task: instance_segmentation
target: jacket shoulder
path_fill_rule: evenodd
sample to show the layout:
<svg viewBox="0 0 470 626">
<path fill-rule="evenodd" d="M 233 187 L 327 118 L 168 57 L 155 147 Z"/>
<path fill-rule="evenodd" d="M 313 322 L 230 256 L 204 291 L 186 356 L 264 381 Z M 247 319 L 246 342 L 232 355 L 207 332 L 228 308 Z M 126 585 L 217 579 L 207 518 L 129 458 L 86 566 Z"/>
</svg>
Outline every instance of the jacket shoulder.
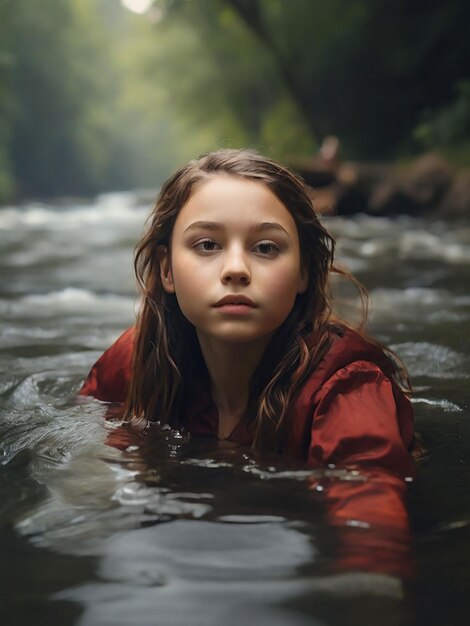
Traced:
<svg viewBox="0 0 470 626">
<path fill-rule="evenodd" d="M 393 379 L 396 374 L 396 366 L 390 357 L 381 346 L 366 338 L 357 332 L 344 326 L 336 325 L 330 327 L 328 335 L 329 345 L 327 352 L 322 359 L 311 373 L 306 382 L 307 386 L 317 388 L 339 370 L 359 361 L 366 361 L 374 364 L 388 377 Z M 308 385 L 309 381 L 314 384 Z"/>
<path fill-rule="evenodd" d="M 293 406 L 293 416 L 291 427 L 293 440 L 305 447 L 310 443 L 312 423 L 317 406 L 326 387 L 325 383 L 336 379 L 336 375 L 342 370 L 347 371 L 351 380 L 357 375 L 357 381 L 369 378 L 374 378 L 377 372 L 390 382 L 394 400 L 396 416 L 403 441 L 407 447 L 412 447 L 414 427 L 413 410 L 408 399 L 396 382 L 397 374 L 397 367 L 394 362 L 382 348 L 353 330 L 340 326 L 332 326 L 329 331 L 329 348 L 317 366 L 313 368 L 300 388 Z"/>
<path fill-rule="evenodd" d="M 92 396 L 100 400 L 110 402 L 124 402 L 127 398 L 131 376 L 133 352 L 136 332 L 135 327 L 130 327 L 121 335 L 111 347 L 106 350 L 93 366 L 84 383 L 79 392 L 79 395 Z"/>
</svg>

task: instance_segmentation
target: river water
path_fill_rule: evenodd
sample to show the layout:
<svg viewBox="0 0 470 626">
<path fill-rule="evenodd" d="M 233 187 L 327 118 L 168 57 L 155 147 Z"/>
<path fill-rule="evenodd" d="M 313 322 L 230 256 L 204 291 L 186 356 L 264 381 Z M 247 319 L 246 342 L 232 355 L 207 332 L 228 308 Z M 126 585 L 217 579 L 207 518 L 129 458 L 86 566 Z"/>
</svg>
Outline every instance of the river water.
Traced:
<svg viewBox="0 0 470 626">
<path fill-rule="evenodd" d="M 328 488 L 343 490 L 344 502 L 369 478 L 330 467 L 315 474 L 281 460 L 254 459 L 246 452 L 192 443 L 169 431 L 144 441 L 119 432 L 102 418 L 106 407 L 93 400 L 76 401 L 74 396 L 94 360 L 133 320 L 136 303 L 131 251 L 139 236 L 151 201 L 141 193 L 100 195 L 95 201 L 5 208 L 0 211 L 0 311 L 2 316 L 0 366 L 0 624 L 44 626 L 198 626 L 256 624 L 275 626 L 461 624 L 468 620 L 470 568 L 470 425 L 469 421 L 470 333 L 470 224 L 404 218 L 328 218 L 328 225 L 337 237 L 339 256 L 369 288 L 373 303 L 369 332 L 395 349 L 406 362 L 412 378 L 417 425 L 427 452 L 418 464 L 417 479 L 407 484 L 406 507 L 411 532 L 379 520 L 371 523 L 348 516 L 339 527 L 325 514 Z M 113 438 L 127 440 L 120 448 L 109 444 Z"/>
</svg>

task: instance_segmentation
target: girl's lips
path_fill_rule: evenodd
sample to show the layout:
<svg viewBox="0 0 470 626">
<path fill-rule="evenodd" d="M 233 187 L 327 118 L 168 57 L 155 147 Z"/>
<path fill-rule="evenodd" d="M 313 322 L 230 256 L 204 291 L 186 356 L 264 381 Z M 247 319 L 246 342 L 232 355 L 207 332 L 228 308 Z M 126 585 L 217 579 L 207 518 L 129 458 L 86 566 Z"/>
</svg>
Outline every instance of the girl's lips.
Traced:
<svg viewBox="0 0 470 626">
<path fill-rule="evenodd" d="M 256 306 L 254 302 L 246 296 L 233 294 L 226 296 L 217 302 L 214 306 L 218 308 L 236 307 L 241 309 L 244 308 L 253 308 Z"/>
<path fill-rule="evenodd" d="M 219 305 L 215 308 L 222 313 L 229 315 L 244 315 L 251 314 L 255 307 L 254 306 L 242 303 L 238 304 L 230 303 Z"/>
</svg>

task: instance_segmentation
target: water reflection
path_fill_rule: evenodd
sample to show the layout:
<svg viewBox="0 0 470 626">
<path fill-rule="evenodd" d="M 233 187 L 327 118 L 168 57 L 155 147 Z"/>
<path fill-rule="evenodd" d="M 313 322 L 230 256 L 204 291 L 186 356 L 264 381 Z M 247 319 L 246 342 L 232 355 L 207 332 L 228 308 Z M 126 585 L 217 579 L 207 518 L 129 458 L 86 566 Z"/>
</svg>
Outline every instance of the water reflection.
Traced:
<svg viewBox="0 0 470 626">
<path fill-rule="evenodd" d="M 105 447 L 99 453 L 109 475 L 94 464 L 67 469 L 50 484 L 49 519 L 44 507 L 18 525 L 19 531 L 38 530 L 39 518 L 44 522 L 37 535 L 42 546 L 77 555 L 99 555 L 95 581 L 78 584 L 53 595 L 56 600 L 78 602 L 85 609 L 78 624 L 147 624 L 157 610 L 164 624 L 206 624 L 244 622 L 297 625 L 323 623 L 310 608 L 306 615 L 300 608 L 302 597 L 317 597 L 327 612 L 328 602 L 349 602 L 358 597 L 379 597 L 400 603 L 403 597 L 401 579 L 412 575 L 408 518 L 404 502 L 405 486 L 400 479 L 382 472 L 370 474 L 336 468 L 313 472 L 272 458 L 261 462 L 240 449 L 213 441 L 185 440 L 172 431 L 153 431 L 144 438 L 132 429 L 110 424 L 106 439 L 110 455 L 104 457 Z M 75 489 L 74 478 L 83 478 L 89 471 L 89 489 Z M 60 508 L 76 512 L 73 519 L 56 518 Z M 111 502 L 120 506 L 112 510 L 102 510 Z M 103 520 L 109 529 L 103 537 Z"/>
</svg>

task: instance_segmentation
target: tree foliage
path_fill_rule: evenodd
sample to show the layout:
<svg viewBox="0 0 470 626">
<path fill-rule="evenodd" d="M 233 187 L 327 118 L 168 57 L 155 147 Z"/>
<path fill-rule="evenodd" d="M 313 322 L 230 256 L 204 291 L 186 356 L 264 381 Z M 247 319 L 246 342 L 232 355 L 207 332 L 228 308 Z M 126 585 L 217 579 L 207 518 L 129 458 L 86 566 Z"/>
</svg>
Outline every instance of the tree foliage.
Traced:
<svg viewBox="0 0 470 626">
<path fill-rule="evenodd" d="M 90 194 L 103 189 L 133 186 L 140 181 L 133 174 L 140 169 L 133 160 L 136 137 L 133 131 L 131 112 L 123 106 L 124 70 L 119 58 L 120 37 L 130 37 L 130 29 L 126 27 L 127 14 L 115 0 L 43 0 L 36 2 L 0 0 L 2 28 L 7 37 L 1 39 L 0 62 L 0 161 L 4 174 L 0 181 L 0 201 L 13 196 L 24 197 Z"/>
<path fill-rule="evenodd" d="M 329 0 L 328 4 L 317 0 L 155 0 L 147 15 L 135 15 L 124 9 L 118 0 L 0 0 L 0 201 L 15 197 L 93 193 L 105 189 L 156 185 L 180 163 L 200 152 L 224 146 L 252 146 L 281 159 L 313 154 L 325 135 L 338 135 L 346 158 L 395 158 L 427 147 L 470 156 L 469 139 L 462 134 L 469 124 L 470 36 L 465 0 Z"/>
<path fill-rule="evenodd" d="M 339 135 L 349 155 L 363 157 L 390 157 L 413 148 L 413 130 L 420 122 L 424 111 L 433 111 L 445 105 L 455 97 L 455 85 L 464 78 L 470 78 L 470 24 L 467 18 L 467 6 L 463 0 L 449 0 L 445 3 L 434 0 L 354 0 L 331 0 L 327 3 L 314 0 L 202 0 L 198 3 L 174 2 L 182 14 L 205 8 L 204 14 L 222 12 L 228 6 L 256 37 L 260 48 L 268 51 L 276 72 L 302 116 L 312 135 L 318 139 L 330 134 Z M 206 44 L 216 50 L 218 45 L 209 37 Z"/>
<path fill-rule="evenodd" d="M 10 144 L 9 149 L 12 170 L 19 193 L 23 195 L 41 195 L 48 192 L 53 172 L 57 193 L 77 193 L 84 189 L 95 189 L 102 171 L 100 143 L 106 127 L 97 120 L 97 105 L 100 100 L 100 80 L 98 74 L 90 71 L 100 54 L 96 52 L 96 43 L 87 31 L 87 13 L 79 2 L 57 2 L 53 0 L 44 0 L 39 3 L 10 2 L 9 26 L 14 35 L 10 40 L 8 53 L 12 61 L 8 83 L 13 104 L 9 111 Z"/>
</svg>

